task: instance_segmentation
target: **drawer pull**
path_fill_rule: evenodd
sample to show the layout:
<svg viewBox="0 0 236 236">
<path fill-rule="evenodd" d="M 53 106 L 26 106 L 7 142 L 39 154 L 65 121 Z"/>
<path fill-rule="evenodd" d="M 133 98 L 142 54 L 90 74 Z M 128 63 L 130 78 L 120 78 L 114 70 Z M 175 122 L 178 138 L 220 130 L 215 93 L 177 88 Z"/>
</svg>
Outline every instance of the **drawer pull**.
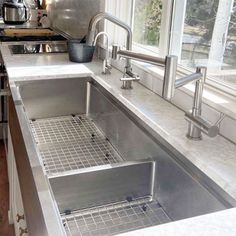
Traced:
<svg viewBox="0 0 236 236">
<path fill-rule="evenodd" d="M 24 214 L 22 215 L 18 214 L 17 213 L 16 218 L 17 223 L 21 222 L 20 221 L 25 219 Z"/>
<path fill-rule="evenodd" d="M 23 229 L 24 228 L 20 227 L 19 226 L 20 236 L 24 236 L 23 235 L 28 233 L 28 229 L 27 228 Z"/>
</svg>

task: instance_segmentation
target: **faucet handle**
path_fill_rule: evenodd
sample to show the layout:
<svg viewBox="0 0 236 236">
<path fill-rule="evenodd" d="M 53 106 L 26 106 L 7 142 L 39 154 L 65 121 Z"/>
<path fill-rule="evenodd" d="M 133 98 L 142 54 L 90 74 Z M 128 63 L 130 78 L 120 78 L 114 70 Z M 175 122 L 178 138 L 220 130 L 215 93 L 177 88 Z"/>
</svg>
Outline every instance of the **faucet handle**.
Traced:
<svg viewBox="0 0 236 236">
<path fill-rule="evenodd" d="M 120 88 L 125 89 L 132 89 L 132 81 L 139 81 L 140 79 L 140 77 L 136 74 L 131 77 L 132 76 L 128 76 L 128 74 L 125 74 L 124 77 L 123 77 L 119 80 L 122 81 L 122 87 Z"/>
<path fill-rule="evenodd" d="M 140 80 L 140 76 L 138 74 L 131 71 L 127 71 L 124 73 L 124 77 L 122 78 L 126 79 L 127 78 L 132 78 L 129 80 L 135 81 L 139 81 Z"/>
<path fill-rule="evenodd" d="M 112 67 L 109 62 L 108 60 L 104 60 L 103 63 L 103 69 L 102 74 L 111 74 Z"/>
<path fill-rule="evenodd" d="M 226 116 L 224 113 L 221 113 L 220 116 L 220 118 L 216 121 L 215 126 L 219 126 L 220 124 Z"/>
<path fill-rule="evenodd" d="M 210 137 L 216 137 L 219 133 L 219 128 L 217 124 L 217 123 L 213 125 L 208 121 L 204 119 L 200 116 L 194 116 L 190 113 L 186 112 L 188 113 L 185 113 L 185 118 L 188 122 L 192 124 L 204 133 Z M 191 137 L 188 132 L 187 137 Z"/>
</svg>

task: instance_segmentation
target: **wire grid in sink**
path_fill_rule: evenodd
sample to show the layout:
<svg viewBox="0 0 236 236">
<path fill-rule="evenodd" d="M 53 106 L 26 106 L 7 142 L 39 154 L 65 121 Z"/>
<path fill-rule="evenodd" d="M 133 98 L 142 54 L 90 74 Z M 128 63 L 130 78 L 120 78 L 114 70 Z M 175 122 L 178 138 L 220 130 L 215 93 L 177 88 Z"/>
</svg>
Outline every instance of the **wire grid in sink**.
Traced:
<svg viewBox="0 0 236 236">
<path fill-rule="evenodd" d="M 66 171 L 74 170 L 89 167 L 107 164 L 117 163 L 123 160 L 103 134 L 96 126 L 93 121 L 84 115 L 79 116 L 70 116 L 36 120 L 31 122 L 31 126 L 34 137 L 39 149 L 39 151 L 43 161 L 44 167 L 48 175 L 60 173 Z"/>
<path fill-rule="evenodd" d="M 90 212 L 88 211 L 63 217 L 63 222 L 66 232 L 68 236 L 105 236 L 114 235 L 130 231 L 152 226 L 170 222 L 171 221 L 159 204 L 155 201 L 150 202 L 146 202 L 142 201 L 136 201 L 135 200 L 136 204 L 132 203 L 124 203 L 105 206 L 96 211 L 96 209 Z"/>
</svg>

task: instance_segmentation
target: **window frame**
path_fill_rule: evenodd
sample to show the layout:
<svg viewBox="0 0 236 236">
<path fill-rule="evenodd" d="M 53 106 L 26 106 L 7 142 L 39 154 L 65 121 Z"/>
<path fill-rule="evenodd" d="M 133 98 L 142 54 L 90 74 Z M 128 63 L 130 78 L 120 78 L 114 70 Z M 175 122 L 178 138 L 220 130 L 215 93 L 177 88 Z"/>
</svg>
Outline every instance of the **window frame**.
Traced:
<svg viewBox="0 0 236 236">
<path fill-rule="evenodd" d="M 161 24 L 160 33 L 160 40 L 159 44 L 157 48 L 159 52 L 158 54 L 160 57 L 164 57 L 169 54 L 176 55 L 178 56 L 179 60 L 181 60 L 182 44 L 182 39 L 184 31 L 185 11 L 181 11 L 182 8 L 186 9 L 187 0 L 162 0 L 163 4 L 163 8 Z M 126 23 L 129 23 L 133 30 L 134 10 L 135 4 L 135 0 L 106 0 L 105 10 L 109 12 L 112 7 L 113 11 L 115 8 L 115 12 L 111 12 L 117 16 L 122 19 L 121 15 L 125 10 L 127 14 L 126 19 Z M 206 82 L 208 86 L 226 95 L 232 96 L 236 99 L 236 90 L 229 85 L 219 81 L 208 75 Z M 126 37 L 122 37 L 121 31 L 114 26 L 109 28 L 105 22 L 105 29 L 109 31 L 112 39 L 116 39 L 114 42 L 124 46 Z M 138 43 L 134 42 L 134 48 L 138 51 L 153 54 L 157 52 L 152 51 L 144 46 L 139 47 Z M 188 74 L 194 72 L 190 68 L 179 65 L 179 71 L 183 74 Z M 181 32 L 181 34 L 178 33 Z"/>
</svg>

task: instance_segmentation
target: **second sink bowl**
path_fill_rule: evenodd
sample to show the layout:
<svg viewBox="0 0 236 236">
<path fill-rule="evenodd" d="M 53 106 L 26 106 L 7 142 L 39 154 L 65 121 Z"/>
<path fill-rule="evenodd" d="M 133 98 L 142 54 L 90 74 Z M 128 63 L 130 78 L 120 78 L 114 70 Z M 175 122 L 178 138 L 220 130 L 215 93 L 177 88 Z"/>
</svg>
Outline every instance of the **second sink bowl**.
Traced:
<svg viewBox="0 0 236 236">
<path fill-rule="evenodd" d="M 152 200 L 153 192 L 153 184 L 155 173 L 155 162 L 151 161 L 136 161 L 132 162 L 126 162 L 109 165 L 87 168 L 81 170 L 69 172 L 63 175 L 56 176 L 56 175 L 49 177 L 50 184 L 59 208 L 60 213 L 67 215 L 76 211 L 109 205 L 125 201 L 132 202 L 138 199 L 147 199 Z"/>
</svg>

